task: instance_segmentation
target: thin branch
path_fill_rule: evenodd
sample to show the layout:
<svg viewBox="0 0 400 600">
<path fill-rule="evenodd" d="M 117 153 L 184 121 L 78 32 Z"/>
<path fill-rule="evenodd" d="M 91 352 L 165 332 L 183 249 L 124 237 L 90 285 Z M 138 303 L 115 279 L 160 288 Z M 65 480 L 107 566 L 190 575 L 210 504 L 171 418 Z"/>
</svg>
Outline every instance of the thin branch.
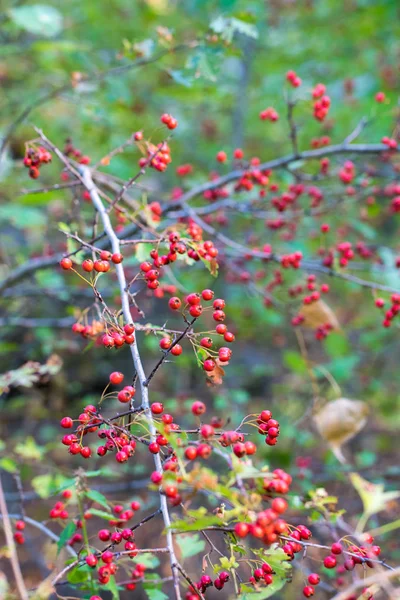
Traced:
<svg viewBox="0 0 400 600">
<path fill-rule="evenodd" d="M 86 188 L 89 192 L 94 206 L 100 216 L 103 226 L 112 247 L 113 253 L 120 253 L 120 248 L 119 239 L 115 233 L 106 209 L 102 202 L 97 189 L 92 179 L 90 169 L 82 167 L 81 170 L 83 181 Z M 131 353 L 136 373 L 137 373 L 141 391 L 142 400 L 142 404 L 148 423 L 150 433 L 151 441 L 155 440 L 157 434 L 156 429 L 150 408 L 148 389 L 145 383 L 147 379 L 143 367 L 136 340 L 130 347 Z M 171 526 L 171 522 L 166 496 L 160 493 L 160 506 L 166 531 L 166 541 L 170 556 L 170 560 L 171 568 L 174 579 L 175 596 L 177 600 L 181 600 L 181 595 L 179 585 L 179 577 L 176 565 L 177 562 L 174 550 L 172 534 L 170 530 Z M 130 310 L 129 297 L 127 290 L 127 283 L 123 266 L 122 263 L 115 265 L 120 292 L 123 315 L 126 323 L 130 323 L 132 319 Z M 158 453 L 153 456 L 156 470 L 161 474 L 163 473 L 161 458 Z"/>
<path fill-rule="evenodd" d="M 194 318 L 191 322 L 189 322 L 187 326 L 183 332 L 176 338 L 168 349 L 164 351 L 162 356 L 153 369 L 143 384 L 147 388 L 150 382 L 173 348 L 184 338 L 195 322 L 198 318 Z"/>
<path fill-rule="evenodd" d="M 30 600 L 25 585 L 20 566 L 13 536 L 11 523 L 5 499 L 0 474 L 0 511 L 2 516 L 6 540 L 10 556 L 10 560 L 15 579 L 16 584 L 21 600 Z"/>
</svg>

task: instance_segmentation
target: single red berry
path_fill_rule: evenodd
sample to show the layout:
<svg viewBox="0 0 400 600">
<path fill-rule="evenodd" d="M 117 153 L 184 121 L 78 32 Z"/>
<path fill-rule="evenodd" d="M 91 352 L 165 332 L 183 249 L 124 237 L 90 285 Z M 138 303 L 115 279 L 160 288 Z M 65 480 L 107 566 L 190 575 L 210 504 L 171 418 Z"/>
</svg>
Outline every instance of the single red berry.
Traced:
<svg viewBox="0 0 400 600">
<path fill-rule="evenodd" d="M 171 339 L 167 337 L 165 337 L 161 339 L 159 344 L 161 348 L 161 349 L 165 350 L 169 349 L 172 343 Z"/>
<path fill-rule="evenodd" d="M 234 150 L 233 154 L 234 158 L 239 160 L 243 158 L 244 154 L 242 149 L 238 148 Z"/>
<path fill-rule="evenodd" d="M 223 310 L 225 307 L 225 300 L 221 299 L 215 299 L 213 303 L 213 308 L 216 310 Z"/>
<path fill-rule="evenodd" d="M 274 498 L 271 504 L 272 510 L 279 514 L 283 514 L 287 509 L 288 507 L 288 503 L 284 498 L 279 497 L 275 498 Z"/>
<path fill-rule="evenodd" d="M 182 348 L 179 344 L 175 344 L 172 348 L 170 352 L 171 354 L 175 356 L 180 356 L 178 355 L 182 354 Z"/>
<path fill-rule="evenodd" d="M 66 428 L 70 428 L 73 426 L 73 422 L 72 418 L 68 417 L 65 417 L 61 419 L 60 423 L 61 427 Z"/>
<path fill-rule="evenodd" d="M 182 304 L 180 299 L 177 297 L 171 297 L 168 302 L 169 306 L 172 310 L 176 310 L 180 309 Z"/>
<path fill-rule="evenodd" d="M 225 324 L 221 323 L 216 326 L 216 333 L 221 334 L 219 335 L 224 335 L 227 331 L 227 327 Z"/>
<path fill-rule="evenodd" d="M 203 307 L 200 305 L 191 305 L 189 309 L 189 314 L 194 318 L 199 318 L 203 311 Z"/>
<path fill-rule="evenodd" d="M 185 457 L 189 460 L 193 460 L 196 458 L 197 454 L 197 448 L 194 446 L 188 446 L 185 450 Z"/>
<path fill-rule="evenodd" d="M 93 261 L 91 259 L 87 259 L 82 262 L 82 267 L 84 271 L 89 272 L 93 271 L 94 265 Z"/>
<path fill-rule="evenodd" d="M 156 414 L 157 415 L 162 413 L 164 409 L 163 404 L 160 402 L 155 402 L 151 404 L 151 410 L 152 414 Z"/>
<path fill-rule="evenodd" d="M 123 382 L 124 376 L 121 372 L 112 372 L 109 377 L 110 383 L 117 385 Z"/>
<path fill-rule="evenodd" d="M 224 340 L 229 343 L 233 342 L 235 341 L 235 337 L 234 334 L 228 331 L 224 334 Z"/>
<path fill-rule="evenodd" d="M 333 543 L 331 547 L 331 550 L 332 554 L 336 555 L 340 555 L 341 554 L 343 550 L 341 544 L 339 543 Z"/>
<path fill-rule="evenodd" d="M 320 576 L 316 573 L 311 573 L 308 577 L 308 582 L 312 585 L 318 585 L 320 582 Z"/>
<path fill-rule="evenodd" d="M 214 360 L 212 359 L 206 359 L 203 364 L 203 369 L 208 372 L 210 372 L 214 370 L 216 366 L 216 364 Z"/>
<path fill-rule="evenodd" d="M 307 598 L 311 597 L 313 596 L 315 591 L 313 587 L 309 585 L 303 588 L 303 595 Z"/>
<path fill-rule="evenodd" d="M 213 344 L 213 340 L 209 337 L 205 337 L 201 339 L 200 344 L 203 347 L 208 349 L 211 348 L 212 344 Z"/>
<path fill-rule="evenodd" d="M 148 447 L 150 452 L 153 454 L 158 454 L 160 450 L 160 446 L 155 442 L 151 442 Z"/>
<path fill-rule="evenodd" d="M 123 261 L 123 257 L 122 254 L 118 253 L 114 253 L 113 255 L 112 253 L 111 259 L 114 264 L 119 264 Z"/>
<path fill-rule="evenodd" d="M 324 559 L 323 563 L 326 568 L 331 569 L 335 568 L 337 563 L 335 556 L 329 555 Z"/>
<path fill-rule="evenodd" d="M 71 259 L 67 257 L 65 257 L 60 261 L 60 265 L 64 270 L 68 270 L 72 268 L 73 264 Z"/>
<path fill-rule="evenodd" d="M 209 289 L 204 289 L 201 294 L 204 301 L 208 301 L 212 300 L 214 296 L 214 292 L 213 291 Z"/>
<path fill-rule="evenodd" d="M 238 537 L 243 538 L 247 536 L 249 532 L 249 525 L 246 523 L 241 522 L 243 523 L 236 523 L 234 530 L 235 533 Z"/>
<path fill-rule="evenodd" d="M 21 531 L 23 531 L 25 528 L 25 522 L 22 520 L 17 520 L 15 524 L 15 526 L 16 530 Z"/>
<path fill-rule="evenodd" d="M 206 409 L 206 407 L 204 403 L 200 401 L 194 401 L 191 408 L 193 414 L 197 416 L 199 416 L 205 413 Z"/>
<path fill-rule="evenodd" d="M 186 298 L 187 303 L 193 306 L 198 305 L 200 304 L 201 298 L 200 294 L 194 293 L 190 293 Z"/>
<path fill-rule="evenodd" d="M 216 156 L 216 160 L 221 163 L 222 163 L 226 162 L 227 158 L 227 156 L 226 152 L 222 151 L 219 151 Z"/>
<path fill-rule="evenodd" d="M 89 554 L 85 559 L 86 563 L 88 566 L 93 568 L 94 567 L 97 565 L 98 561 L 97 557 L 93 554 Z"/>
</svg>

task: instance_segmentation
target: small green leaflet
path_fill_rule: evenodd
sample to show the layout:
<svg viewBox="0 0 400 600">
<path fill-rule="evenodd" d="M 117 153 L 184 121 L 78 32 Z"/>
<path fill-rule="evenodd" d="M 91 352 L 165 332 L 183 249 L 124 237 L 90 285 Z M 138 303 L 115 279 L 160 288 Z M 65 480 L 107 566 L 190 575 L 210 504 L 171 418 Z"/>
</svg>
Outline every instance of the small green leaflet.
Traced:
<svg viewBox="0 0 400 600">
<path fill-rule="evenodd" d="M 120 588 L 122 590 L 117 584 L 114 576 L 111 576 L 110 580 L 109 581 L 106 585 L 102 586 L 103 588 L 104 589 L 109 591 L 113 594 L 112 595 L 113 600 L 119 600 L 120 597 L 119 592 Z"/>
<path fill-rule="evenodd" d="M 67 542 L 71 537 L 75 531 L 76 527 L 75 523 L 71 522 L 70 522 L 64 529 L 61 533 L 59 539 L 57 543 L 57 555 L 58 555 Z"/>
<path fill-rule="evenodd" d="M 181 551 L 183 558 L 188 558 L 196 555 L 201 552 L 205 550 L 205 543 L 204 539 L 200 539 L 200 535 L 196 534 L 191 535 L 185 534 L 183 535 L 177 535 L 175 539 Z"/>
<path fill-rule="evenodd" d="M 210 24 L 210 28 L 216 33 L 220 35 L 222 39 L 230 43 L 236 33 L 255 39 L 258 39 L 258 31 L 255 25 L 234 17 L 227 17 L 219 16 Z"/>
<path fill-rule="evenodd" d="M 13 7 L 9 12 L 11 19 L 18 27 L 36 35 L 51 37 L 58 35 L 61 31 L 63 27 L 63 19 L 61 13 L 55 8 L 51 6 L 39 4 Z"/>
<path fill-rule="evenodd" d="M 93 508 L 91 508 L 89 512 L 93 515 L 109 521 L 113 521 L 115 520 L 115 516 L 110 513 L 100 510 Z"/>
<path fill-rule="evenodd" d="M 150 600 L 169 600 L 169 598 L 162 590 L 155 588 L 149 588 L 148 585 L 143 585 L 143 587 L 149 599 Z"/>
<path fill-rule="evenodd" d="M 99 491 L 95 490 L 91 489 L 93 490 L 89 490 L 85 493 L 86 497 L 107 509 L 108 510 L 110 510 L 108 504 L 106 497 L 101 493 Z"/>
</svg>

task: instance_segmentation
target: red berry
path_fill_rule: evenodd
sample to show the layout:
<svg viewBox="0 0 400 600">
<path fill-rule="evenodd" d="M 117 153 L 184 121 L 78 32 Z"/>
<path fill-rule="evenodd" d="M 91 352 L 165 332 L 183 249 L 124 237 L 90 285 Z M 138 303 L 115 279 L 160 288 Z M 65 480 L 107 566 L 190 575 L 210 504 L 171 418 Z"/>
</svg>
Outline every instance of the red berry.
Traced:
<svg viewBox="0 0 400 600">
<path fill-rule="evenodd" d="M 193 414 L 197 416 L 199 416 L 205 413 L 206 409 L 206 407 L 204 403 L 200 401 L 194 401 L 191 408 Z"/>
<path fill-rule="evenodd" d="M 151 407 L 151 411 L 152 413 L 157 415 L 162 413 L 164 409 L 163 404 L 159 402 L 154 402 L 156 403 L 152 403 Z"/>
<path fill-rule="evenodd" d="M 182 352 L 182 348 L 179 344 L 175 344 L 172 348 L 170 352 L 171 354 L 175 356 L 179 356 Z"/>
<path fill-rule="evenodd" d="M 73 425 L 73 420 L 69 417 L 65 417 L 61 419 L 60 423 L 61 427 L 66 428 L 71 428 Z"/>
<path fill-rule="evenodd" d="M 172 343 L 171 339 L 167 337 L 165 337 L 161 339 L 159 344 L 161 348 L 161 349 L 165 350 L 169 349 Z"/>
<path fill-rule="evenodd" d="M 68 270 L 71 269 L 73 264 L 71 259 L 67 257 L 65 257 L 60 261 L 60 265 L 64 270 Z"/>
<path fill-rule="evenodd" d="M 153 454 L 158 454 L 160 450 L 160 446 L 155 442 L 151 442 L 148 447 L 150 452 Z"/>
<path fill-rule="evenodd" d="M 187 303 L 193 306 L 195 305 L 199 305 L 201 300 L 201 298 L 200 294 L 194 293 L 192 293 L 188 295 L 186 299 Z"/>
<path fill-rule="evenodd" d="M 188 446 L 185 450 L 185 457 L 189 460 L 193 460 L 196 458 L 197 454 L 197 448 L 194 446 Z"/>
<path fill-rule="evenodd" d="M 335 556 L 329 555 L 324 559 L 323 563 L 326 568 L 331 569 L 335 568 L 337 563 Z"/>
<path fill-rule="evenodd" d="M 93 568 L 94 567 L 97 565 L 98 561 L 97 557 L 93 554 L 89 554 L 85 559 L 86 563 L 88 566 Z"/>
<path fill-rule="evenodd" d="M 235 533 L 238 537 L 243 538 L 247 536 L 249 532 L 249 525 L 246 523 L 236 523 L 234 530 Z"/>
<path fill-rule="evenodd" d="M 318 585 L 320 582 L 320 576 L 316 573 L 311 573 L 308 577 L 308 582 L 312 585 Z"/>
<path fill-rule="evenodd" d="M 169 307 L 173 310 L 177 310 L 181 308 L 181 300 L 177 297 L 171 297 L 169 300 Z"/>
<path fill-rule="evenodd" d="M 113 255 L 112 253 L 111 259 L 114 264 L 119 264 L 123 261 L 123 257 L 122 254 L 118 253 L 114 253 Z"/>
<path fill-rule="evenodd" d="M 340 555 L 341 554 L 343 550 L 341 544 L 339 543 L 333 543 L 331 547 L 331 550 L 332 554 L 336 555 Z"/>
<path fill-rule="evenodd" d="M 219 151 L 216 156 L 216 159 L 217 161 L 222 163 L 226 162 L 227 158 L 227 154 L 223 151 Z"/>
<path fill-rule="evenodd" d="M 112 372 L 109 377 L 110 382 L 115 385 L 121 384 L 125 376 L 120 372 Z"/>
<path fill-rule="evenodd" d="M 303 589 L 303 595 L 307 598 L 308 598 L 314 595 L 315 590 L 314 589 L 312 586 L 305 586 Z"/>
<path fill-rule="evenodd" d="M 202 295 L 203 300 L 208 301 L 212 300 L 214 296 L 214 292 L 213 291 L 209 289 L 204 289 L 206 290 L 203 290 L 201 295 Z"/>
<path fill-rule="evenodd" d="M 132 324 L 125 324 L 124 327 L 124 331 L 126 335 L 132 335 L 134 333 L 135 329 L 134 325 Z"/>
<path fill-rule="evenodd" d="M 87 259 L 83 261 L 82 266 L 83 270 L 87 272 L 91 272 L 93 270 L 94 266 L 94 264 L 92 260 L 91 259 Z"/>
<path fill-rule="evenodd" d="M 206 359 L 203 364 L 203 369 L 208 372 L 210 372 L 214 370 L 216 366 L 216 365 L 213 359 Z"/>
</svg>

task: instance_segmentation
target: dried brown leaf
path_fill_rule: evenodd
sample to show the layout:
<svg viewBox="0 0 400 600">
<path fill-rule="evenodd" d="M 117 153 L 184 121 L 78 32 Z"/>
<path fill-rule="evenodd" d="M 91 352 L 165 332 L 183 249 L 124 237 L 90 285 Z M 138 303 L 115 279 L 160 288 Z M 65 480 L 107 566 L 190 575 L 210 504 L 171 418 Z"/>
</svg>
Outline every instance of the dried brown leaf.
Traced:
<svg viewBox="0 0 400 600">
<path fill-rule="evenodd" d="M 350 440 L 366 425 L 369 408 L 367 404 L 363 401 L 344 398 L 339 398 L 322 406 L 315 409 L 313 415 L 314 420 L 321 435 L 329 444 L 340 462 L 346 462 L 341 450 L 341 446 Z"/>
<path fill-rule="evenodd" d="M 304 318 L 302 325 L 309 328 L 316 329 L 325 325 L 330 324 L 334 330 L 339 330 L 340 326 L 337 317 L 330 307 L 322 300 L 317 301 L 307 305 L 303 305 L 299 311 L 299 314 Z"/>
</svg>

